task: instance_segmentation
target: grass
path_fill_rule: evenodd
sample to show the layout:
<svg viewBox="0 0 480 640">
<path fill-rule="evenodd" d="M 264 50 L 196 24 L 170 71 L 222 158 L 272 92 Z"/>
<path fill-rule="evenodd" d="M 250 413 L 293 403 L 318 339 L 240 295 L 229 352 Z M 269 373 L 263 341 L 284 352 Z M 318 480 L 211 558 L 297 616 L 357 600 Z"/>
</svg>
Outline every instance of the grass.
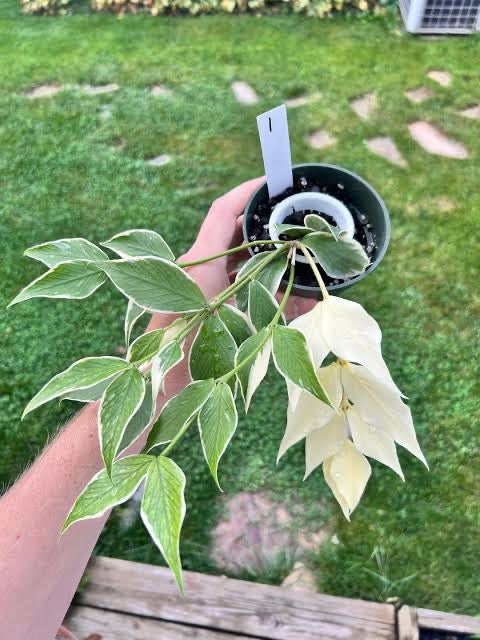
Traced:
<svg viewBox="0 0 480 640">
<path fill-rule="evenodd" d="M 421 443 L 431 466 L 430 473 L 408 455 L 401 454 L 407 484 L 374 462 L 374 475 L 350 525 L 344 520 L 318 471 L 303 484 L 303 450 L 296 446 L 275 469 L 275 457 L 284 426 L 286 393 L 279 379 L 271 374 L 240 427 L 221 465 L 222 484 L 228 495 L 243 490 L 266 490 L 276 499 L 304 504 L 304 517 L 320 526 L 328 521 L 340 544 L 328 544 L 309 558 L 322 591 L 371 599 L 395 596 L 416 605 L 477 614 L 480 610 L 478 537 L 479 455 L 476 428 L 480 416 L 478 395 L 479 349 L 478 251 L 480 220 L 480 123 L 458 117 L 457 109 L 479 102 L 478 37 L 431 40 L 406 36 L 395 19 L 361 20 L 341 18 L 319 21 L 296 17 L 124 18 L 102 15 L 49 19 L 22 17 L 10 1 L 0 8 L 2 79 L 0 90 L 1 296 L 2 310 L 24 284 L 40 274 L 40 265 L 21 257 L 24 248 L 46 240 L 79 235 L 100 241 L 125 228 L 142 227 L 160 230 L 178 253 L 189 247 L 212 199 L 235 184 L 262 172 L 255 115 L 304 90 L 322 92 L 322 100 L 289 112 L 293 159 L 297 161 L 330 161 L 360 173 L 380 191 L 390 208 L 393 232 L 391 248 L 380 269 L 348 293 L 377 318 L 383 328 L 385 357 L 400 387 L 408 394 Z M 1 480 L 7 486 L 35 456 L 51 433 L 73 413 L 73 406 L 50 404 L 20 423 L 20 414 L 28 399 L 49 377 L 83 355 L 113 353 L 122 340 L 123 300 L 105 287 L 88 301 L 34 301 L 1 312 L 0 406 Z M 181 545 L 185 568 L 215 572 L 208 554 L 209 533 L 220 512 L 217 491 L 209 476 L 193 432 L 175 454 L 188 476 L 188 511 Z M 154 563 L 162 561 L 139 523 L 124 531 L 114 515 L 98 543 L 100 553 Z M 427 155 L 409 137 L 407 123 L 425 118 L 466 144 L 471 158 L 459 161 Z M 410 164 L 407 171 L 392 166 L 367 152 L 363 139 L 391 134 Z M 379 108 L 371 121 L 361 122 L 349 108 L 349 99 L 372 89 L 378 92 Z M 260 104 L 249 108 L 235 103 L 229 86 L 234 79 L 248 80 L 261 97 Z M 339 140 L 327 151 L 313 151 L 304 143 L 307 132 L 323 127 Z M 70 84 L 71 88 L 51 98 L 29 101 L 23 94 L 40 83 Z M 111 95 L 85 96 L 75 87 L 81 83 L 117 82 L 122 89 Z M 436 97 L 419 106 L 406 101 L 403 90 L 428 83 Z M 432 84 L 424 75 L 432 68 L 447 69 L 455 78 L 448 89 Z M 161 168 L 149 167 L 143 160 L 162 153 L 170 154 L 174 161 Z M 148 87 L 163 82 L 175 90 L 171 97 L 153 98 Z M 280 581 L 282 561 L 257 580 Z M 446 213 L 436 204 L 439 196 L 451 199 L 455 209 Z M 109 105 L 112 117 L 101 118 L 101 105 Z"/>
</svg>

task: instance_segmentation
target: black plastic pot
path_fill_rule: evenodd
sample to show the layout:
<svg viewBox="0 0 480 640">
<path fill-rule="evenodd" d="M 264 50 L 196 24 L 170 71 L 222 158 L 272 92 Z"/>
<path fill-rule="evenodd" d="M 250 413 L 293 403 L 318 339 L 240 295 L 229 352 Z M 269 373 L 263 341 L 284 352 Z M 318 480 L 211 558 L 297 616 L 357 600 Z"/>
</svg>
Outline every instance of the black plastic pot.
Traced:
<svg viewBox="0 0 480 640">
<path fill-rule="evenodd" d="M 328 188 L 337 189 L 338 184 L 342 184 L 345 196 L 360 212 L 365 214 L 375 234 L 376 240 L 376 251 L 371 264 L 364 273 L 349 280 L 328 286 L 329 291 L 340 291 L 352 286 L 370 274 L 378 265 L 385 255 L 390 239 L 390 221 L 387 208 L 378 193 L 361 177 L 341 167 L 328 164 L 308 163 L 293 166 L 293 173 L 294 183 L 302 177 L 316 181 Z M 250 224 L 257 207 L 260 203 L 269 201 L 267 186 L 265 182 L 251 197 L 244 210 L 243 233 L 245 242 L 248 242 Z M 293 287 L 295 294 L 306 297 L 318 297 L 320 292 L 319 287 L 297 284 Z M 253 255 L 252 247 L 248 250 Z"/>
</svg>

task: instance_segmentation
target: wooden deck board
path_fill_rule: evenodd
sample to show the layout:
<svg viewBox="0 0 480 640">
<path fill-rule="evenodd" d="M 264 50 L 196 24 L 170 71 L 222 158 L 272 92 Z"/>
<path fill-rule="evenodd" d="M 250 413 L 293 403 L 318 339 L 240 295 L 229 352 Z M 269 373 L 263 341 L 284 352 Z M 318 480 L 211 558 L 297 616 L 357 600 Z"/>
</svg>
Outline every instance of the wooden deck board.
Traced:
<svg viewBox="0 0 480 640">
<path fill-rule="evenodd" d="M 200 629 L 227 633 L 274 640 L 395 640 L 395 609 L 390 605 L 282 589 L 270 586 L 188 572 L 184 572 L 185 598 L 180 595 L 169 570 L 165 568 L 107 558 L 96 558 L 89 566 L 87 588 L 76 597 L 76 604 L 158 621 L 186 625 Z M 144 638 L 163 637 L 149 634 Z M 187 637 L 204 638 L 200 635 Z"/>
<path fill-rule="evenodd" d="M 421 608 L 417 608 L 416 611 L 418 619 L 418 624 L 420 628 L 425 628 L 452 632 L 468 634 L 480 634 L 480 619 L 469 616 Z"/>
</svg>

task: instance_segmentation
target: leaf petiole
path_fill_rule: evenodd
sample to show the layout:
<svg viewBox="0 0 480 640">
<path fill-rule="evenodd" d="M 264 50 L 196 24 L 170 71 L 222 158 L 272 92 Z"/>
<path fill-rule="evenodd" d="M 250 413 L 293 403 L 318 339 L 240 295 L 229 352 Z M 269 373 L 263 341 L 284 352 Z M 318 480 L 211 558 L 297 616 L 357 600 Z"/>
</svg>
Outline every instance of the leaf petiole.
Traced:
<svg viewBox="0 0 480 640">
<path fill-rule="evenodd" d="M 192 261 L 184 262 L 180 262 L 176 264 L 182 268 L 185 268 L 201 264 L 217 259 L 221 257 L 228 256 L 254 246 L 261 246 L 274 244 L 274 242 L 270 239 L 268 240 L 258 240 L 243 244 L 233 248 L 207 257 Z M 276 240 L 275 244 L 286 244 L 290 241 L 282 240 Z"/>
</svg>

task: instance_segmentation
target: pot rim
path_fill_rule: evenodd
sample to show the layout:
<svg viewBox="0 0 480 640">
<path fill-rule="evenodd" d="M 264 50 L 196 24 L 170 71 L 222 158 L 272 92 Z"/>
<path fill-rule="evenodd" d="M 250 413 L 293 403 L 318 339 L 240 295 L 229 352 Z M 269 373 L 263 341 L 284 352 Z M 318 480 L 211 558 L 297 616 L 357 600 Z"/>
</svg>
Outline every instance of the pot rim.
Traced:
<svg viewBox="0 0 480 640">
<path fill-rule="evenodd" d="M 390 242 L 391 232 L 391 227 L 390 220 L 387 208 L 383 200 L 378 193 L 367 181 L 357 174 L 341 166 L 327 163 L 300 163 L 292 166 L 292 170 L 311 167 L 315 167 L 319 169 L 334 169 L 355 179 L 361 183 L 371 192 L 378 202 L 382 210 L 385 223 L 385 236 L 383 244 L 376 258 L 365 272 L 343 283 L 335 284 L 326 286 L 328 291 L 338 291 L 349 287 L 362 280 L 372 272 L 382 260 L 386 253 Z M 249 199 L 244 209 L 244 215 L 242 228 L 245 241 L 248 241 L 247 228 L 247 214 L 253 201 L 259 192 L 266 184 L 266 180 L 258 187 Z M 320 291 L 319 287 L 315 287 L 298 284 L 294 284 L 294 290 L 302 291 L 310 295 Z M 251 256 L 255 255 L 250 246 L 248 250 Z"/>
</svg>

